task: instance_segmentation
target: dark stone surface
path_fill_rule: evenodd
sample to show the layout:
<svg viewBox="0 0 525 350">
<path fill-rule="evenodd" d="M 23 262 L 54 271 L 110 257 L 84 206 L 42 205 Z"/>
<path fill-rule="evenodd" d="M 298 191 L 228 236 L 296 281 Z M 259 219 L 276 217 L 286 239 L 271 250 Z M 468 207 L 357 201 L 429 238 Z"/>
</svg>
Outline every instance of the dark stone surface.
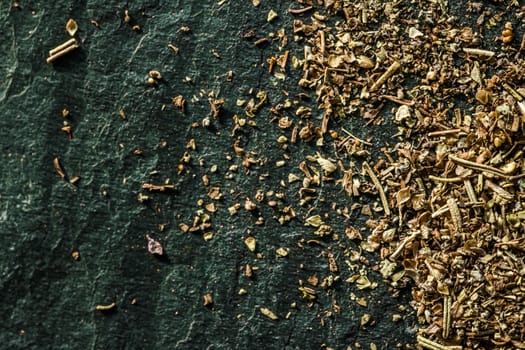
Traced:
<svg viewBox="0 0 525 350">
<path fill-rule="evenodd" d="M 123 22 L 126 1 L 21 1 L 18 9 L 5 2 L 0 5 L 0 51 L 4 54 L 0 64 L 0 173 L 0 300 L 0 349 L 243 349 L 250 348 L 285 349 L 319 349 L 323 344 L 340 350 L 359 341 L 366 349 L 372 341 L 381 349 L 393 349 L 397 343 L 413 343 L 414 321 L 409 315 L 396 325 L 390 321 L 398 303 L 409 300 L 407 289 L 398 300 L 391 297 L 377 272 L 368 276 L 379 283 L 378 289 L 359 291 L 343 281 L 354 273 L 345 264 L 344 248 L 334 248 L 339 264 L 341 280 L 329 295 L 318 286 L 318 300 L 309 309 L 297 289 L 299 282 L 314 274 L 321 278 L 330 274 L 327 259 L 320 253 L 335 242 L 299 247 L 297 241 L 316 238 L 312 229 L 302 225 L 307 211 L 296 203 L 298 185 L 278 186 L 291 170 L 298 175 L 297 164 L 308 154 L 314 154 L 317 148 L 299 143 L 284 151 L 275 140 L 283 133 L 272 121 L 269 106 L 285 100 L 281 87 L 294 94 L 299 72 L 291 72 L 284 83 L 270 76 L 262 65 L 270 55 L 279 52 L 276 42 L 260 48 L 241 38 L 243 32 L 254 29 L 258 38 L 283 26 L 291 39 L 290 1 L 263 1 L 257 9 L 248 1 L 227 1 L 220 7 L 216 1 L 144 1 L 128 5 L 132 24 L 141 25 L 139 33 Z M 246 174 L 232 148 L 232 115 L 244 113 L 235 103 L 238 98 L 247 99 L 250 89 L 268 91 L 270 101 L 255 118 L 257 126 L 238 133 L 242 146 L 268 161 Z M 255 226 L 255 218 L 243 210 L 236 216 L 229 216 L 227 208 L 259 189 L 282 191 L 287 195 L 279 206 L 290 205 L 297 211 L 298 219 L 282 226 L 272 217 L 279 214 L 266 206 L 260 206 L 266 225 Z M 200 199 L 210 203 L 200 177 L 207 172 L 211 184 L 221 186 L 224 198 L 217 202 L 218 212 L 212 215 L 214 238 L 206 243 L 199 234 L 182 233 L 177 226 L 183 222 L 191 224 Z M 319 202 L 314 213 L 328 214 L 327 220 L 342 237 L 346 226 L 356 224 L 356 217 L 345 220 L 331 212 L 330 202 L 352 203 L 337 186 L 325 184 L 325 202 Z M 69 17 L 78 21 L 80 48 L 51 65 L 45 63 L 48 50 L 69 39 L 64 27 Z M 190 127 L 211 114 L 207 95 L 211 90 L 226 100 L 224 112 L 210 129 Z M 150 200 L 142 204 L 137 201 L 142 182 L 162 183 L 168 177 L 176 188 L 171 193 L 148 193 Z M 190 138 L 196 139 L 197 149 L 185 173 L 177 175 L 177 166 Z M 166 257 L 158 259 L 147 253 L 146 233 L 163 243 Z M 78 187 L 61 180 L 53 168 L 53 159 L 58 156 L 69 177 L 81 175 Z M 256 237 L 262 260 L 247 250 L 243 242 L 249 231 Z M 63 107 L 69 109 L 73 140 L 61 132 Z M 154 88 L 145 83 L 149 69 L 161 70 L 164 79 Z M 179 94 L 186 96 L 187 108 L 185 115 L 170 103 Z M 351 292 L 367 298 L 370 306 L 362 308 L 348 298 Z M 252 280 L 246 278 L 241 268 L 248 263 L 259 268 Z M 362 328 L 358 323 L 363 313 L 370 313 L 376 325 Z M 267 319 L 258 310 L 266 306 L 281 317 L 277 322 Z M 117 303 L 116 309 L 105 313 L 95 310 L 95 305 Z M 266 14 L 272 7 L 281 17 L 271 24 L 266 23 Z M 202 295 L 212 293 L 215 300 L 211 309 L 203 306 Z M 290 157 L 286 167 L 276 169 L 274 165 L 286 152 Z M 341 307 L 341 313 L 326 317 L 334 299 Z M 290 247 L 289 257 L 276 257 L 275 248 Z M 291 55 L 302 55 L 302 44 L 290 44 Z M 224 179 L 230 164 L 240 168 L 231 179 Z M 361 125 L 347 123 L 346 127 L 362 135 Z M 166 47 L 168 42 L 181 48 L 178 56 Z M 357 250 L 356 243 L 342 238 L 342 245 Z M 234 81 L 226 82 L 227 71 L 234 70 Z M 70 258 L 73 251 L 80 251 L 80 261 Z M 119 109 L 125 110 L 128 121 L 119 118 Z M 100 22 L 100 29 L 89 23 L 92 18 Z M 213 164 L 219 165 L 216 174 L 208 171 Z M 239 296 L 240 287 L 247 290 L 247 295 Z M 213 56 L 212 49 L 220 53 L 220 60 Z M 137 149 L 143 150 L 141 157 L 132 153 Z M 178 31 L 188 25 L 190 33 Z M 167 228 L 159 233 L 158 224 Z"/>
</svg>

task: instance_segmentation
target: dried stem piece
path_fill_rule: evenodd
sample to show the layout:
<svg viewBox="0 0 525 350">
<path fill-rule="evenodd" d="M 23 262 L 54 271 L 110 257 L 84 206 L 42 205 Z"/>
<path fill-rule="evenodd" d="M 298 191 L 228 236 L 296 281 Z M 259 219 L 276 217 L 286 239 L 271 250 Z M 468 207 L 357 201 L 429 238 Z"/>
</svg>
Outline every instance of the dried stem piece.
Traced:
<svg viewBox="0 0 525 350">
<path fill-rule="evenodd" d="M 398 61 L 394 61 L 390 66 L 378 79 L 370 88 L 370 92 L 372 92 L 376 90 L 388 80 L 401 66 L 399 62 Z"/>
<path fill-rule="evenodd" d="M 179 55 L 178 54 L 180 50 L 179 48 L 174 45 L 170 43 L 170 44 L 167 45 L 169 49 L 170 48 L 172 50 L 175 55 Z"/>
<path fill-rule="evenodd" d="M 460 232 L 462 227 L 462 219 L 460 211 L 455 198 L 450 198 L 447 200 L 447 204 L 453 224 L 456 232 Z"/>
<path fill-rule="evenodd" d="M 343 128 L 341 128 L 342 131 L 346 133 L 349 137 L 363 144 L 371 146 L 373 145 L 369 142 L 363 140 L 355 136 L 351 133 L 345 129 Z"/>
<path fill-rule="evenodd" d="M 451 306 L 451 297 L 447 295 L 445 295 L 443 299 L 443 331 L 442 335 L 444 339 L 448 338 L 450 332 L 451 320 L 451 312 L 450 314 Z"/>
<path fill-rule="evenodd" d="M 522 121 L 525 121 L 525 103 L 524 103 L 520 101 L 517 102 L 518 108 L 520 111 L 521 117 L 522 115 Z"/>
<path fill-rule="evenodd" d="M 444 205 L 438 209 L 436 211 L 432 212 L 431 216 L 433 219 L 438 217 L 449 211 L 449 207 L 448 204 L 446 204 Z"/>
<path fill-rule="evenodd" d="M 50 57 L 48 57 L 46 61 L 47 63 L 51 63 L 60 57 L 61 57 L 74 50 L 78 47 L 76 39 L 73 38 L 49 51 L 50 55 Z"/>
<path fill-rule="evenodd" d="M 489 58 L 493 57 L 495 54 L 495 52 L 486 50 L 471 48 L 463 48 L 463 51 L 468 54 L 482 57 Z"/>
<path fill-rule="evenodd" d="M 307 6 L 307 7 L 296 9 L 292 9 L 292 8 L 288 10 L 289 14 L 295 15 L 304 13 L 313 9 L 313 6 Z"/>
<path fill-rule="evenodd" d="M 459 177 L 454 177 L 448 178 L 440 177 L 432 175 L 429 175 L 429 179 L 437 182 L 452 183 L 459 182 L 463 181 L 463 178 Z"/>
<path fill-rule="evenodd" d="M 399 104 L 409 106 L 413 106 L 415 105 L 415 101 L 411 100 L 408 100 L 389 95 L 381 95 L 380 97 Z"/>
<path fill-rule="evenodd" d="M 54 48 L 49 51 L 49 55 L 51 56 L 55 54 L 60 51 L 61 51 L 70 46 L 77 43 L 76 39 L 74 38 L 73 38 Z"/>
<path fill-rule="evenodd" d="M 320 51 L 321 55 L 324 55 L 325 51 L 326 43 L 325 39 L 325 35 L 324 31 L 320 31 L 319 33 L 320 41 Z M 325 79 L 326 77 L 326 72 L 325 74 Z"/>
<path fill-rule="evenodd" d="M 501 187 L 495 184 L 491 181 L 486 179 L 485 183 L 487 187 L 504 200 L 511 201 L 514 199 L 514 196 L 510 193 Z"/>
<path fill-rule="evenodd" d="M 471 182 L 467 179 L 463 180 L 467 195 L 470 201 L 470 204 L 478 204 L 478 200 L 475 192 Z"/>
<path fill-rule="evenodd" d="M 95 309 L 99 311 L 105 311 L 110 310 L 116 307 L 116 303 L 114 301 L 113 303 L 105 305 L 104 304 L 100 304 L 95 306 Z"/>
<path fill-rule="evenodd" d="M 431 132 L 427 133 L 428 137 L 445 136 L 451 134 L 459 133 L 463 130 L 456 128 L 454 129 L 443 130 Z"/>
<path fill-rule="evenodd" d="M 447 155 L 451 160 L 464 166 L 473 169 L 486 172 L 492 174 L 492 175 L 506 178 L 509 176 L 499 169 L 483 164 L 481 164 L 470 161 L 464 159 L 451 154 Z"/>
<path fill-rule="evenodd" d="M 424 337 L 418 334 L 417 338 L 418 344 L 423 347 L 427 349 L 434 350 L 460 350 L 464 349 L 460 345 L 448 346 L 442 345 Z"/>
<path fill-rule="evenodd" d="M 171 185 L 156 185 L 148 183 L 143 183 L 142 186 L 143 189 L 146 189 L 150 191 L 158 191 L 163 192 L 167 190 L 173 190 L 175 186 Z"/>
<path fill-rule="evenodd" d="M 390 255 L 389 259 L 392 260 L 393 260 L 402 252 L 406 245 L 415 239 L 420 233 L 419 229 L 418 231 L 413 232 L 411 235 L 406 237 L 399 245 L 394 252 Z"/>
<path fill-rule="evenodd" d="M 60 161 L 58 157 L 56 157 L 55 159 L 54 157 L 53 164 L 54 168 L 58 174 L 62 179 L 65 179 L 66 175 L 66 174 L 60 163 Z"/>
<path fill-rule="evenodd" d="M 391 214 L 389 206 L 388 201 L 385 194 L 380 182 L 368 163 L 366 161 L 363 163 L 363 167 L 367 173 L 370 177 L 374 185 L 378 191 L 379 193 L 380 199 L 384 208 L 385 214 L 386 216 L 390 216 Z"/>
<path fill-rule="evenodd" d="M 518 101 L 522 101 L 523 99 L 523 97 L 515 90 L 506 83 L 502 83 L 502 87 L 508 92 Z"/>
</svg>

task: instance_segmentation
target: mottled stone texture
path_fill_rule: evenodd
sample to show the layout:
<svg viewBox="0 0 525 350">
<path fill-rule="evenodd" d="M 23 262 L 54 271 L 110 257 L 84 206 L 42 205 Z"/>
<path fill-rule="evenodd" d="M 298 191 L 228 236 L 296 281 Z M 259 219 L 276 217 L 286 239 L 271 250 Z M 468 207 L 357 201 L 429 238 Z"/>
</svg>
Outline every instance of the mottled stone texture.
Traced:
<svg viewBox="0 0 525 350">
<path fill-rule="evenodd" d="M 0 146 L 0 319 L 0 349 L 318 349 L 323 344 L 340 350 L 358 341 L 366 348 L 374 341 L 379 349 L 393 349 L 398 342 L 412 342 L 413 325 L 410 317 L 394 325 L 391 320 L 397 304 L 382 284 L 378 273 L 369 273 L 369 279 L 380 282 L 376 290 L 359 291 L 343 281 L 352 274 L 339 255 L 341 281 L 335 285 L 330 295 L 318 287 L 318 299 L 309 309 L 298 290 L 299 280 L 330 275 L 327 258 L 319 254 L 331 241 L 298 247 L 299 240 L 317 238 L 303 223 L 306 212 L 297 203 L 297 186 L 279 187 L 290 171 L 300 174 L 296 167 L 306 154 L 315 154 L 314 146 L 294 145 L 285 152 L 275 140 L 283 133 L 271 119 L 270 106 L 286 99 L 280 89 L 289 90 L 295 100 L 300 72 L 292 70 L 285 82 L 272 78 L 263 65 L 269 56 L 280 52 L 276 42 L 256 47 L 241 34 L 255 29 L 257 39 L 284 26 L 289 36 L 291 54 L 302 56 L 302 44 L 293 43 L 289 1 L 263 1 L 257 9 L 248 1 L 155 1 L 129 2 L 130 24 L 124 23 L 126 1 L 85 0 L 81 1 L 20 1 L 18 9 L 5 0 L 0 5 Z M 224 194 L 211 218 L 214 239 L 204 242 L 202 234 L 182 233 L 178 224 L 192 222 L 200 199 L 211 203 L 200 177 L 208 173 L 211 186 L 220 186 Z M 294 207 L 299 218 L 282 227 L 277 221 L 279 211 L 262 204 L 255 215 L 243 210 L 231 217 L 226 208 L 249 197 L 253 199 L 257 189 L 281 191 L 287 196 L 278 203 Z M 269 101 L 254 118 L 258 125 L 231 136 L 233 114 L 245 115 L 235 100 L 249 98 L 251 89 L 268 91 Z M 49 50 L 70 38 L 64 27 L 69 18 L 77 20 L 79 48 L 51 65 L 45 63 Z M 245 172 L 231 145 L 238 136 L 244 149 L 259 152 L 254 156 L 268 161 Z M 224 110 L 208 129 L 191 125 L 210 115 L 209 92 L 225 99 Z M 324 187 L 326 202 L 318 202 L 318 212 L 331 214 L 330 201 L 351 202 L 334 184 Z M 175 189 L 167 193 L 142 191 L 142 182 L 162 184 L 169 178 Z M 198 145 L 181 175 L 177 167 L 191 137 Z M 148 254 L 146 234 L 162 243 L 165 252 L 161 258 Z M 52 165 L 57 156 L 69 178 L 82 176 L 75 186 L 59 178 Z M 341 234 L 352 221 L 330 214 L 326 220 Z M 249 232 L 257 239 L 258 258 L 243 245 Z M 64 107 L 68 109 L 73 139 L 62 132 Z M 152 87 L 146 83 L 151 68 L 162 72 L 162 80 Z M 370 300 L 366 309 L 348 298 L 351 291 Z M 172 97 L 182 95 L 186 98 L 186 113 L 171 104 Z M 370 313 L 375 326 L 359 327 L 362 314 Z M 241 269 L 248 263 L 259 268 L 249 280 Z M 280 317 L 274 322 L 259 312 L 265 306 Z M 276 169 L 274 165 L 286 152 L 290 157 L 286 167 Z M 341 307 L 341 313 L 326 317 L 334 299 Z M 291 249 L 287 257 L 278 257 L 274 251 L 281 246 Z M 280 15 L 270 24 L 265 21 L 270 8 Z M 230 179 L 224 179 L 230 165 L 241 167 Z M 103 313 L 94 307 L 114 303 L 118 306 Z M 211 293 L 214 303 L 203 307 L 203 295 Z M 170 42 L 181 49 L 177 56 L 167 46 Z M 140 192 L 150 197 L 142 204 L 136 199 Z M 265 218 L 264 226 L 254 225 L 259 215 Z M 358 249 L 354 241 L 345 241 L 346 247 Z M 232 82 L 226 80 L 229 69 L 234 71 Z M 76 262 L 71 255 L 77 250 L 81 258 Z M 219 165 L 216 173 L 209 172 L 213 164 Z M 188 25 L 188 34 L 178 29 Z M 122 108 L 127 120 L 118 115 Z M 242 287 L 248 294 L 238 295 Z"/>
</svg>

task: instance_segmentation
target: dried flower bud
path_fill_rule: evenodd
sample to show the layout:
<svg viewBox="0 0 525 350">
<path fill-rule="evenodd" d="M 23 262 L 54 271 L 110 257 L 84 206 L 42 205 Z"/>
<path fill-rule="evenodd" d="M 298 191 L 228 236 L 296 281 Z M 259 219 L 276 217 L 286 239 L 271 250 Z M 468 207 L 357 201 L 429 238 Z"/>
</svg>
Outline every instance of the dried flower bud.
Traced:
<svg viewBox="0 0 525 350">
<path fill-rule="evenodd" d="M 509 43 L 511 42 L 513 38 L 513 34 L 512 23 L 510 22 L 506 22 L 501 34 L 501 39 L 503 43 Z"/>
</svg>

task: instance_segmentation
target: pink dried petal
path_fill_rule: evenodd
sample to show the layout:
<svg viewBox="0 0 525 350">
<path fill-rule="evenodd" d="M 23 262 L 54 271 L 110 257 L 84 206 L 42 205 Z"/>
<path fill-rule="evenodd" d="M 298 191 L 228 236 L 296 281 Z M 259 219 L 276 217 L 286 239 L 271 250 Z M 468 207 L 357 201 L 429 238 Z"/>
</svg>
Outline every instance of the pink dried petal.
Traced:
<svg viewBox="0 0 525 350">
<path fill-rule="evenodd" d="M 155 254 L 160 256 L 163 255 L 163 248 L 160 242 L 156 240 L 155 240 L 148 235 L 146 235 L 146 237 L 148 241 L 148 252 L 151 254 Z"/>
</svg>

